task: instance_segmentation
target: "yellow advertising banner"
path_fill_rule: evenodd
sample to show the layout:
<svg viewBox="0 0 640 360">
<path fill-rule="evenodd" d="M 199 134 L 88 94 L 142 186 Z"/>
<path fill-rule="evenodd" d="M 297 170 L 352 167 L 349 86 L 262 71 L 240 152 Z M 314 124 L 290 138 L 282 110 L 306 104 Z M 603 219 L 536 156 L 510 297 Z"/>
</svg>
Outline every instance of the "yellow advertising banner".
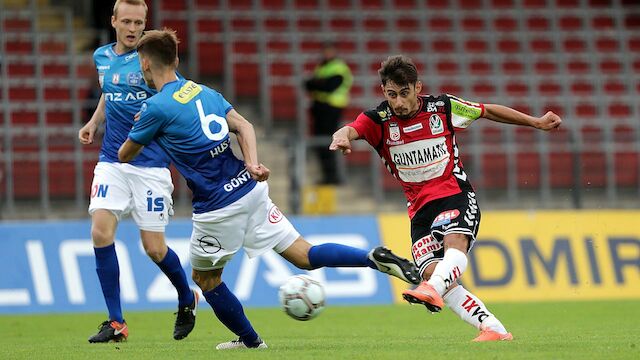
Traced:
<svg viewBox="0 0 640 360">
<path fill-rule="evenodd" d="M 607 210 L 603 211 L 549 211 L 541 212 L 505 211 L 483 212 L 478 238 L 469 255 L 469 264 L 461 279 L 464 286 L 485 301 L 536 301 L 614 299 L 640 299 L 640 211 Z M 379 215 L 381 237 L 384 244 L 405 257 L 411 258 L 410 224 L 407 214 Z M 407 284 L 393 280 L 396 302 L 402 301 L 400 294 Z"/>
</svg>

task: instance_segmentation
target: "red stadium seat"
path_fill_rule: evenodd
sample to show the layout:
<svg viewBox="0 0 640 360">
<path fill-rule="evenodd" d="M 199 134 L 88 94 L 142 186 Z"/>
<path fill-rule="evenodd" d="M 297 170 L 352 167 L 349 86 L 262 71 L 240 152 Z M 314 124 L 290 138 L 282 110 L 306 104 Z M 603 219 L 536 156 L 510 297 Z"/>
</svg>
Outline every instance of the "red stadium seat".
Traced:
<svg viewBox="0 0 640 360">
<path fill-rule="evenodd" d="M 354 19 L 346 17 L 342 18 L 342 17 L 338 18 L 334 18 L 330 19 L 329 25 L 331 29 L 332 30 L 338 32 L 350 32 L 355 31 L 355 23 Z"/>
<path fill-rule="evenodd" d="M 597 50 L 601 52 L 608 53 L 617 52 L 620 48 L 618 40 L 614 38 L 608 37 L 604 37 L 597 39 L 595 43 L 596 47 Z"/>
<path fill-rule="evenodd" d="M 35 76 L 36 70 L 34 64 L 24 63 L 10 63 L 7 67 L 8 74 L 10 78 L 23 77 L 31 77 Z"/>
<path fill-rule="evenodd" d="M 199 70 L 202 75 L 214 75 L 219 76 L 223 74 L 223 66 L 224 68 L 222 53 L 223 55 L 224 49 L 222 42 L 200 42 L 198 45 L 198 58 Z"/>
<path fill-rule="evenodd" d="M 551 28 L 550 22 L 548 17 L 545 16 L 535 15 L 530 17 L 526 20 L 527 29 L 530 31 L 549 31 Z"/>
<path fill-rule="evenodd" d="M 614 154 L 615 177 L 615 184 L 619 187 L 627 187 L 637 189 L 639 181 L 639 165 L 640 160 L 638 152 L 626 152 L 618 152 Z"/>
<path fill-rule="evenodd" d="M 401 53 L 408 54 L 420 54 L 424 53 L 423 44 L 421 40 L 417 38 L 405 38 L 400 40 L 398 44 Z"/>
<path fill-rule="evenodd" d="M 493 73 L 492 69 L 493 65 L 489 62 L 482 59 L 472 59 L 468 64 L 468 71 L 473 75 L 487 75 Z"/>
<path fill-rule="evenodd" d="M 519 81 L 511 81 L 506 84 L 505 90 L 508 95 L 519 97 L 528 96 L 530 91 L 529 92 L 529 87 L 526 83 Z"/>
<path fill-rule="evenodd" d="M 372 32 L 385 31 L 388 29 L 386 20 L 383 18 L 376 17 L 373 17 L 369 18 L 365 18 L 363 22 L 363 26 L 366 31 L 368 32 Z"/>
<path fill-rule="evenodd" d="M 483 173 L 482 180 L 483 188 L 490 189 L 504 189 L 507 185 L 507 156 L 502 152 L 498 153 L 486 153 L 482 155 Z"/>
<path fill-rule="evenodd" d="M 606 185 L 607 170 L 606 167 L 606 157 L 604 152 L 598 151 L 584 151 L 580 157 L 581 161 L 582 185 L 587 188 L 592 188 L 596 187 L 600 188 Z"/>
<path fill-rule="evenodd" d="M 264 30 L 270 33 L 278 33 L 285 32 L 289 31 L 289 20 L 285 18 L 275 17 L 269 17 L 264 20 Z"/>
<path fill-rule="evenodd" d="M 447 9 L 452 6 L 453 6 L 453 3 L 449 0 L 431 0 L 425 3 L 429 10 L 442 10 Z"/>
<path fill-rule="evenodd" d="M 370 40 L 366 42 L 366 46 L 367 52 L 372 53 L 376 53 L 385 54 L 389 53 L 390 47 L 390 45 L 388 41 L 379 39 L 373 39 L 375 40 Z"/>
<path fill-rule="evenodd" d="M 599 110 L 598 112 L 598 107 L 590 103 L 580 103 L 575 106 L 575 115 L 582 119 L 592 119 L 598 116 Z"/>
<path fill-rule="evenodd" d="M 627 93 L 627 89 L 626 85 L 622 82 L 618 80 L 614 79 L 610 79 L 605 82 L 605 83 L 603 88 L 606 95 L 616 96 L 621 95 Z"/>
<path fill-rule="evenodd" d="M 233 68 L 234 70 L 234 83 L 236 95 L 241 96 L 258 96 L 260 85 L 259 68 L 257 63 L 243 62 L 234 64 Z"/>
<path fill-rule="evenodd" d="M 271 76 L 293 76 L 294 72 L 292 63 L 286 62 L 281 61 L 279 62 L 271 63 L 269 67 L 269 72 Z"/>
<path fill-rule="evenodd" d="M 6 52 L 9 54 L 29 54 L 33 52 L 33 43 L 28 40 L 7 40 L 5 44 Z"/>
<path fill-rule="evenodd" d="M 439 88 L 439 93 L 443 94 L 445 93 L 454 95 L 462 93 L 464 89 L 460 84 L 451 81 L 447 81 L 444 83 L 440 84 Z"/>
<path fill-rule="evenodd" d="M 566 15 L 560 17 L 558 21 L 558 25 L 559 29 L 566 32 L 577 31 L 582 30 L 584 26 L 582 17 L 570 15 Z"/>
<path fill-rule="evenodd" d="M 297 97 L 296 88 L 292 86 L 285 86 L 279 85 L 271 87 L 271 99 L 272 115 L 274 119 L 281 120 L 294 120 L 297 116 L 296 106 L 295 105 Z"/>
<path fill-rule="evenodd" d="M 536 73 L 541 74 L 553 74 L 557 73 L 558 68 L 556 63 L 552 61 L 545 59 L 539 59 L 535 61 L 534 65 L 533 65 L 536 72 Z"/>
<path fill-rule="evenodd" d="M 547 1 L 549 0 L 523 0 L 523 7 L 531 9 L 536 9 L 545 8 L 547 5 Z"/>
<path fill-rule="evenodd" d="M 323 31 L 322 22 L 320 18 L 310 18 L 307 17 L 299 19 L 296 23 L 298 31 L 309 33 L 320 33 Z"/>
<path fill-rule="evenodd" d="M 440 14 L 437 16 L 431 17 L 428 21 L 428 30 L 435 32 L 446 32 L 448 33 L 453 30 L 453 21 L 449 18 L 444 16 L 440 16 Z"/>
<path fill-rule="evenodd" d="M 431 42 L 431 49 L 435 52 L 441 54 L 446 54 L 455 53 L 456 49 L 456 43 L 454 40 L 442 37 L 443 38 L 438 38 Z"/>
<path fill-rule="evenodd" d="M 608 15 L 598 15 L 593 18 L 591 22 L 592 26 L 593 29 L 603 31 L 611 30 L 615 30 L 616 26 L 616 20 L 612 17 Z"/>
<path fill-rule="evenodd" d="M 528 189 L 539 188 L 541 183 L 540 175 L 541 173 L 541 163 L 540 154 L 537 152 L 522 152 L 517 154 L 516 163 L 517 183 L 518 187 Z"/>
<path fill-rule="evenodd" d="M 587 51 L 587 46 L 586 42 L 582 39 L 581 38 L 571 37 L 573 38 L 568 38 L 563 41 L 563 43 L 564 51 L 572 53 L 583 52 Z"/>
<path fill-rule="evenodd" d="M 352 8 L 351 7 L 353 6 L 351 0 L 328 0 L 327 4 L 329 9 L 339 10 Z"/>
<path fill-rule="evenodd" d="M 459 66 L 457 62 L 451 59 L 440 59 L 436 64 L 436 70 L 440 73 L 449 75 L 458 74 L 459 70 Z"/>
<path fill-rule="evenodd" d="M 594 93 L 594 85 L 589 82 L 585 80 L 580 80 L 573 82 L 570 87 L 572 93 L 578 96 L 593 95 Z"/>
<path fill-rule="evenodd" d="M 549 180 L 551 188 L 569 188 L 573 187 L 574 183 L 573 163 L 574 163 L 573 155 L 569 152 L 561 151 L 553 151 L 549 153 L 548 161 L 549 165 Z"/>
<path fill-rule="evenodd" d="M 58 41 L 47 41 L 40 44 L 40 52 L 43 54 L 49 54 L 47 55 L 56 54 L 65 54 L 67 51 L 67 43 Z"/>
<path fill-rule="evenodd" d="M 392 3 L 393 8 L 402 9 L 415 9 L 417 5 L 416 4 L 416 0 L 393 0 Z"/>
<path fill-rule="evenodd" d="M 36 101 L 36 89 L 31 86 L 11 86 L 9 89 L 9 99 L 13 101 Z"/>
<path fill-rule="evenodd" d="M 384 0 L 369 0 L 365 1 L 361 1 L 361 7 L 365 9 L 372 10 L 378 9 L 382 9 L 385 7 Z"/>
<path fill-rule="evenodd" d="M 538 92 L 543 96 L 559 96 L 562 92 L 562 88 L 561 84 L 554 81 L 550 79 L 542 79 L 538 84 Z"/>
<path fill-rule="evenodd" d="M 405 32 L 416 32 L 420 30 L 420 19 L 415 17 L 411 17 L 405 16 L 405 17 L 397 19 L 395 23 L 395 26 L 398 31 Z"/>
<path fill-rule="evenodd" d="M 257 25 L 255 19 L 252 17 L 232 17 L 230 23 L 231 31 L 238 33 L 242 33 L 246 32 L 251 33 L 257 31 Z"/>
<path fill-rule="evenodd" d="M 484 40 L 479 38 L 475 38 L 473 39 L 469 39 L 465 41 L 464 46 L 466 51 L 470 53 L 485 53 L 489 51 L 490 47 L 488 43 Z"/>
<path fill-rule="evenodd" d="M 511 58 L 506 60 L 502 63 L 501 68 L 504 73 L 508 75 L 520 75 L 524 74 L 525 70 L 525 66 L 523 62 L 520 61 L 515 58 Z"/>
<path fill-rule="evenodd" d="M 467 16 L 469 17 L 464 17 L 462 20 L 462 29 L 465 31 L 470 32 L 474 32 L 483 31 L 486 29 L 486 25 L 484 19 L 480 17 L 474 16 Z"/>
<path fill-rule="evenodd" d="M 11 125 L 17 125 L 38 124 L 38 113 L 35 111 L 21 110 L 11 112 Z"/>
<path fill-rule="evenodd" d="M 591 67 L 590 63 L 581 59 L 575 58 L 568 62 L 566 66 L 569 73 L 576 74 L 585 74 L 590 72 L 591 71 Z"/>
<path fill-rule="evenodd" d="M 319 9 L 320 5 L 320 0 L 294 0 L 294 5 L 296 9 L 312 10 Z"/>
<path fill-rule="evenodd" d="M 599 66 L 600 70 L 602 73 L 611 74 L 622 74 L 624 71 L 623 64 L 617 60 L 615 59 L 610 58 L 604 60 L 600 62 Z"/>
<path fill-rule="evenodd" d="M 521 45 L 519 41 L 514 39 L 505 38 L 498 41 L 497 46 L 499 51 L 503 53 L 520 53 L 522 49 L 521 50 Z"/>
<path fill-rule="evenodd" d="M 565 8 L 576 8 L 580 6 L 580 0 L 555 0 L 555 2 L 558 7 Z"/>
<path fill-rule="evenodd" d="M 222 25 L 223 25 L 221 21 L 209 19 L 199 19 L 197 22 L 197 28 L 199 32 L 206 34 L 215 34 L 222 33 L 223 29 L 222 30 Z"/>
<path fill-rule="evenodd" d="M 530 43 L 530 49 L 535 52 L 547 53 L 554 52 L 555 50 L 555 45 L 553 41 L 551 39 L 547 38 L 534 38 Z"/>
<path fill-rule="evenodd" d="M 472 92 L 474 96 L 477 96 L 481 98 L 484 97 L 488 97 L 493 96 L 495 95 L 497 91 L 495 86 L 489 81 L 479 81 L 472 86 Z"/>
<path fill-rule="evenodd" d="M 627 119 L 631 118 L 632 114 L 632 110 L 630 105 L 626 103 L 619 102 L 615 102 L 610 104 L 607 108 L 608 114 L 611 118 L 618 119 Z"/>
<path fill-rule="evenodd" d="M 40 184 L 41 173 L 40 170 L 39 161 L 20 161 L 20 164 L 14 163 L 13 166 L 13 179 L 14 195 L 16 200 L 22 200 L 35 199 L 39 198 L 41 193 Z"/>
<path fill-rule="evenodd" d="M 514 0 L 491 0 L 491 8 L 498 9 L 510 9 L 514 7 Z"/>
<path fill-rule="evenodd" d="M 267 50 L 271 53 L 289 53 L 291 50 L 291 44 L 289 41 L 279 40 L 269 40 L 267 43 Z"/>
<path fill-rule="evenodd" d="M 510 16 L 506 15 L 500 15 L 494 19 L 493 25 L 494 29 L 502 33 L 506 32 L 515 31 L 518 29 L 518 21 L 514 18 Z"/>
</svg>

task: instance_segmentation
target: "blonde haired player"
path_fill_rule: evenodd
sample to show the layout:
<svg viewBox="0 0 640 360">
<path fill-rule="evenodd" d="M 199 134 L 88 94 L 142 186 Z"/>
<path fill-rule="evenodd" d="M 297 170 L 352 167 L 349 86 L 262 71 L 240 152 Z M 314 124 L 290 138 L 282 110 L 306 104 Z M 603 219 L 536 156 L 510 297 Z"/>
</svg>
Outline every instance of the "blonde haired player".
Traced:
<svg viewBox="0 0 640 360">
<path fill-rule="evenodd" d="M 118 163 L 117 152 L 134 123 L 134 117 L 143 101 L 157 92 L 147 86 L 141 73 L 136 46 L 146 25 L 147 6 L 143 0 L 117 0 L 114 5 L 111 23 L 116 33 L 116 42 L 98 48 L 93 54 L 103 94 L 92 117 L 79 132 L 79 138 L 82 144 L 92 144 L 98 126 L 107 121 L 98 163 L 94 170 L 89 210 L 92 222 L 91 235 L 94 247 L 97 272 L 108 311 L 109 318 L 100 325 L 98 333 L 89 338 L 89 342 L 96 343 L 127 340 L 128 328 L 123 316 L 120 301 L 119 268 L 114 241 L 114 237 L 119 220 L 126 214 L 131 214 L 139 229 L 143 246 L 147 254 L 170 280 L 178 292 L 178 309 L 173 335 L 176 340 L 186 337 L 194 328 L 198 294 L 189 288 L 185 273 L 175 252 L 166 245 L 164 231 L 172 211 L 172 185 L 167 154 L 154 143 L 147 147 L 137 160 L 129 164 Z"/>
</svg>

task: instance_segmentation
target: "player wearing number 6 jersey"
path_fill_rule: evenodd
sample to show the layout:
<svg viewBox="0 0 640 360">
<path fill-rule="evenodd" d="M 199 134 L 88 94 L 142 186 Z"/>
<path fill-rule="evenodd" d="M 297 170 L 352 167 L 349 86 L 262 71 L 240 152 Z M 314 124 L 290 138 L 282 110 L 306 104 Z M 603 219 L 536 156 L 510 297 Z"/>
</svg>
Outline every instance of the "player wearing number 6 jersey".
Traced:
<svg viewBox="0 0 640 360">
<path fill-rule="evenodd" d="M 190 242 L 190 259 L 193 270 L 192 276 L 220 321 L 236 335 L 239 339 L 219 344 L 216 349 L 267 348 L 245 316 L 241 304 L 221 279 L 224 266 L 243 247 L 249 257 L 254 257 L 272 249 L 300 269 L 315 269 L 321 267 L 370 267 L 415 284 L 420 283 L 416 267 L 408 260 L 398 257 L 386 248 L 379 247 L 370 251 L 332 243 L 313 246 L 303 239 L 269 198 L 267 182 L 271 171 L 258 161 L 255 133 L 252 125 L 245 119 L 216 91 L 191 81 L 177 79 L 175 72 L 177 65 L 177 40 L 172 30 L 147 31 L 138 44 L 141 66 L 145 80 L 160 92 L 142 104 L 139 117 L 118 154 L 121 161 L 130 161 L 148 144 L 154 139 L 168 154 L 193 191 L 193 230 Z M 230 146 L 229 132 L 236 135 L 244 161 L 235 157 Z"/>
<path fill-rule="evenodd" d="M 404 291 L 403 297 L 411 303 L 424 304 L 431 312 L 438 312 L 445 304 L 465 321 L 482 331 L 475 341 L 511 340 L 512 336 L 478 298 L 460 285 L 457 280 L 467 267 L 467 254 L 476 238 L 480 221 L 480 212 L 474 191 L 463 168 L 454 132 L 462 130 L 481 117 L 497 122 L 534 127 L 543 130 L 558 128 L 562 121 L 556 114 L 549 112 L 539 119 L 500 105 L 469 102 L 451 95 L 430 96 L 419 95 L 422 87 L 416 68 L 411 60 L 403 56 L 395 56 L 387 59 L 379 70 L 385 101 L 376 108 L 360 114 L 356 120 L 335 132 L 329 149 L 351 153 L 351 140 L 364 139 L 376 150 L 391 173 L 402 185 L 408 202 L 408 210 L 411 221 L 412 255 L 424 280 L 416 289 Z"/>
</svg>

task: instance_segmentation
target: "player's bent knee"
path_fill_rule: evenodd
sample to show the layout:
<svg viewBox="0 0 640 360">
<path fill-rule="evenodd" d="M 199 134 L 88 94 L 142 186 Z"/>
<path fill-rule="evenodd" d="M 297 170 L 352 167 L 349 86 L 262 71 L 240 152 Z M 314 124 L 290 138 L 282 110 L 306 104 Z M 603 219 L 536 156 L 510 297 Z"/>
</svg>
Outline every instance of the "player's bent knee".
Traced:
<svg viewBox="0 0 640 360">
<path fill-rule="evenodd" d="M 114 243 L 114 232 L 107 229 L 102 229 L 104 228 L 94 226 L 91 230 L 91 236 L 94 247 L 105 247 L 110 245 Z"/>
<path fill-rule="evenodd" d="M 166 247 L 164 248 L 149 248 L 145 249 L 146 254 L 155 262 L 158 263 L 162 261 L 165 257 L 167 253 L 167 249 Z"/>
<path fill-rule="evenodd" d="M 222 269 L 215 269 L 217 270 L 207 271 L 192 270 L 192 279 L 199 287 L 203 292 L 209 291 L 214 289 L 222 283 L 221 275 L 222 273 Z"/>
</svg>

